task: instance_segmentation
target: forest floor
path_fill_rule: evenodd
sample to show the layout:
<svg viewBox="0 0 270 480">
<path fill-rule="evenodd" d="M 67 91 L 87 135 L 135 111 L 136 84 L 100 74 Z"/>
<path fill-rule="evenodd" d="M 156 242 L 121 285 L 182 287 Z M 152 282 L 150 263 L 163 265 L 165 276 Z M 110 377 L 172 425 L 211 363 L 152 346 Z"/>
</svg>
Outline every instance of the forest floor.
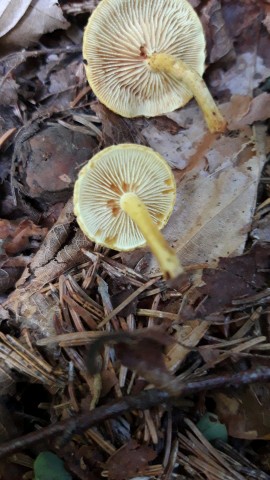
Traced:
<svg viewBox="0 0 270 480">
<path fill-rule="evenodd" d="M 6 0 L 0 8 L 0 383 L 0 479 L 96 479 L 123 480 L 140 477 L 144 479 L 219 480 L 270 479 L 270 307 L 270 168 L 269 164 L 270 70 L 270 0 L 189 0 L 203 23 L 207 45 L 205 80 L 228 122 L 228 130 L 223 135 L 208 133 L 201 113 L 193 99 L 183 109 L 155 118 L 126 119 L 113 113 L 97 101 L 86 80 L 81 50 L 84 26 L 99 0 L 81 1 L 22 0 L 20 8 L 12 9 L 12 0 Z M 163 232 L 184 265 L 185 273 L 175 281 L 165 282 L 147 248 L 124 254 L 94 245 L 79 229 L 73 211 L 73 186 L 81 167 L 101 148 L 120 143 L 135 143 L 150 146 L 164 156 L 173 170 L 178 188 L 174 212 Z"/>
</svg>

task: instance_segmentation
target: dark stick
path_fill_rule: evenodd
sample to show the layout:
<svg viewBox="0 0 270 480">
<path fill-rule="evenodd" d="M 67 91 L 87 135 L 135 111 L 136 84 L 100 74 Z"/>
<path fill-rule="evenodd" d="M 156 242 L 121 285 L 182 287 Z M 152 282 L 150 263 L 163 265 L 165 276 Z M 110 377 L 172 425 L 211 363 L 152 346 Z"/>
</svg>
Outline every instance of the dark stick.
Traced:
<svg viewBox="0 0 270 480">
<path fill-rule="evenodd" d="M 92 426 L 111 417 L 114 417 L 123 413 L 129 410 L 138 409 L 143 410 L 169 400 L 169 393 L 153 389 L 132 397 L 125 397 L 112 403 L 102 406 L 83 414 L 62 421 L 36 431 L 30 433 L 13 440 L 0 444 L 0 458 L 13 454 L 14 452 L 23 450 L 37 443 L 59 435 L 65 436 L 67 435 L 72 436 L 73 434 L 83 432 Z"/>
<path fill-rule="evenodd" d="M 62 421 L 13 440 L 0 444 L 0 458 L 11 455 L 15 452 L 28 448 L 39 441 L 43 441 L 50 438 L 67 433 L 72 434 L 85 431 L 92 426 L 104 420 L 134 409 L 144 410 L 165 402 L 173 401 L 174 397 L 170 396 L 168 392 L 152 389 L 133 397 L 131 396 L 125 397 L 110 404 L 99 407 L 92 411 Z M 210 390 L 223 387 L 237 386 L 270 380 L 270 369 L 266 368 L 260 368 L 256 370 L 251 370 L 234 374 L 235 375 L 212 376 L 185 384 L 179 385 L 179 391 L 178 396 L 181 396 L 206 390 Z"/>
</svg>

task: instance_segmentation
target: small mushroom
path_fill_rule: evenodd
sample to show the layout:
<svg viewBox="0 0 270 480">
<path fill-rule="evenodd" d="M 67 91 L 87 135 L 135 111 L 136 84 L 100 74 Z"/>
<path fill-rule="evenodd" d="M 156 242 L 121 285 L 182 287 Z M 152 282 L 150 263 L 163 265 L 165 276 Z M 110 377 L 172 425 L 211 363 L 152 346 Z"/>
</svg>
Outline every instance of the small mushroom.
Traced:
<svg viewBox="0 0 270 480">
<path fill-rule="evenodd" d="M 202 77 L 205 59 L 205 40 L 202 25 L 196 13 L 187 0 L 102 0 L 91 16 L 85 30 L 83 42 L 83 54 L 86 65 L 86 74 L 93 91 L 100 101 L 113 111 L 125 117 L 133 117 L 143 115 L 151 117 L 169 112 L 184 106 L 194 95 L 203 113 L 210 132 L 223 132 L 226 128 L 226 122 L 215 103 Z"/>
<path fill-rule="evenodd" d="M 75 184 L 74 195 L 74 210 L 80 227 L 87 237 L 99 244 L 120 251 L 129 251 L 143 246 L 147 243 L 158 261 L 165 279 L 174 278 L 183 271 L 175 252 L 169 245 L 159 230 L 167 223 L 175 202 L 176 190 L 174 177 L 169 166 L 162 156 L 147 147 L 133 144 L 124 144 L 106 148 L 94 156 L 82 169 Z"/>
</svg>

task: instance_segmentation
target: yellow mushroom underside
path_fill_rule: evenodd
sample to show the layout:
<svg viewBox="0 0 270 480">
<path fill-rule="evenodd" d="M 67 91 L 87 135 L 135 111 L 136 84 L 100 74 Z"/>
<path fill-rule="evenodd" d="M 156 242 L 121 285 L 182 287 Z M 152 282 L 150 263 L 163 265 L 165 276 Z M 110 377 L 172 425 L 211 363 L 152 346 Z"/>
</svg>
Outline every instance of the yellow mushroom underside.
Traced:
<svg viewBox="0 0 270 480">
<path fill-rule="evenodd" d="M 172 111 L 184 105 L 194 96 L 186 85 L 182 82 L 165 71 L 154 71 L 146 60 L 156 53 L 165 53 L 183 61 L 202 76 L 204 70 L 205 50 L 205 41 L 201 24 L 195 12 L 187 0 L 103 0 L 92 14 L 85 31 L 83 45 L 83 55 L 87 62 L 86 71 L 89 82 L 100 101 L 114 111 L 126 117 L 132 117 L 140 115 L 153 116 Z"/>
<path fill-rule="evenodd" d="M 121 251 L 128 251 L 143 246 L 146 242 L 144 236 L 129 215 L 123 211 L 120 204 L 122 196 L 129 191 L 135 193 L 145 205 L 153 222 L 161 229 L 166 223 L 172 211 L 175 201 L 175 184 L 173 175 L 165 160 L 151 149 L 143 146 L 125 144 L 122 148 L 110 147 L 96 155 L 81 171 L 75 184 L 74 195 L 74 207 L 78 222 L 84 233 L 92 240 L 102 245 Z M 128 162 L 126 155 L 128 150 Z"/>
</svg>

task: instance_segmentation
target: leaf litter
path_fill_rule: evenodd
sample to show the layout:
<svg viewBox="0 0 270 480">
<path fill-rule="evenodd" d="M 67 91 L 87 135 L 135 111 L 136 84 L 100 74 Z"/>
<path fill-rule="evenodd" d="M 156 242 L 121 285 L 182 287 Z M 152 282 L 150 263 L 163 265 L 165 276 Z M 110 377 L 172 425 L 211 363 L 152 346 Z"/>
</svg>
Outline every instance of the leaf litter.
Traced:
<svg viewBox="0 0 270 480">
<path fill-rule="evenodd" d="M 83 26 L 99 1 L 47 3 L 45 12 L 41 0 L 22 2 L 16 12 L 6 0 L 0 8 L 1 85 L 0 90 L 1 211 L 0 290 L 1 297 L 0 376 L 3 403 L 11 410 L 16 424 L 23 418 L 25 427 L 14 430 L 11 422 L 0 422 L 7 433 L 0 448 L 0 456 L 9 455 L 10 471 L 3 462 L 3 478 L 9 478 L 13 467 L 20 477 L 30 475 L 36 457 L 49 449 L 64 461 L 66 472 L 74 478 L 157 478 L 216 479 L 269 478 L 269 455 L 268 382 L 270 378 L 268 316 L 270 296 L 269 287 L 269 142 L 267 138 L 269 111 L 269 8 L 266 1 L 192 0 L 204 26 L 208 49 L 206 79 L 230 126 L 224 136 L 207 133 L 201 114 L 193 101 L 180 111 L 152 119 L 125 119 L 115 114 L 96 101 L 86 81 L 80 54 Z M 177 187 L 176 206 L 164 234 L 183 262 L 186 272 L 179 280 L 170 284 L 163 281 L 151 254 L 145 249 L 125 254 L 104 249 L 87 240 L 76 225 L 71 198 L 73 182 L 81 165 L 100 148 L 124 142 L 149 145 L 162 154 L 174 170 Z M 210 443 L 195 426 L 199 419 L 211 414 L 216 415 L 229 433 L 228 444 L 220 440 Z M 75 148 L 70 156 L 69 144 Z"/>
</svg>

